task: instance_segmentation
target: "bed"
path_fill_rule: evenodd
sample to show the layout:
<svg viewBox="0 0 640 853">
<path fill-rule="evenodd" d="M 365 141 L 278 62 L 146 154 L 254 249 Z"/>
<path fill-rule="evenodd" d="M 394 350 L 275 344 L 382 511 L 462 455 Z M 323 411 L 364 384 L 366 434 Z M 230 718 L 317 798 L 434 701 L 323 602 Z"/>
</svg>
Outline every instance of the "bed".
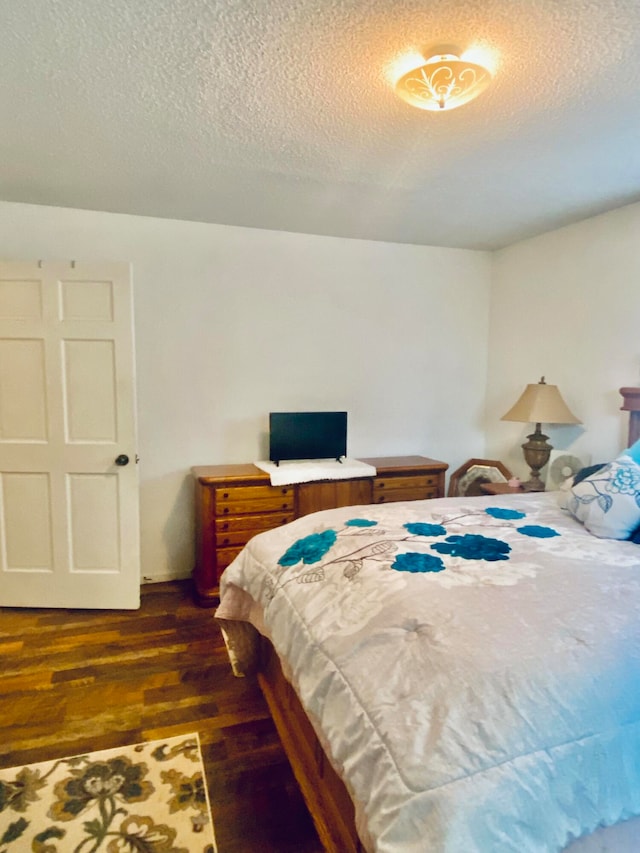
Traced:
<svg viewBox="0 0 640 853">
<path fill-rule="evenodd" d="M 629 853 L 640 849 L 640 591 L 640 547 L 634 541 L 596 537 L 585 515 L 598 510 L 587 491 L 603 487 L 587 477 L 570 497 L 580 508 L 561 509 L 558 493 L 451 498 L 324 510 L 253 538 L 223 574 L 217 614 L 236 674 L 256 672 L 326 850 L 340 853 L 371 851 L 378 853 L 475 853 L 552 851 Z"/>
</svg>

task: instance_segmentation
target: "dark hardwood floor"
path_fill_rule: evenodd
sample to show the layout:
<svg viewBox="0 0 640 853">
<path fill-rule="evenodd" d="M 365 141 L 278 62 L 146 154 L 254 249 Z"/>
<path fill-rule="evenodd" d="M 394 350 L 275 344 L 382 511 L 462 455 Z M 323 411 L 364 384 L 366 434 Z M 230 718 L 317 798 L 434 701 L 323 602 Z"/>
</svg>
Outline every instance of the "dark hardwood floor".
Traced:
<svg viewBox="0 0 640 853">
<path fill-rule="evenodd" d="M 189 581 L 144 585 L 140 611 L 114 611 L 0 608 L 0 767 L 8 767 L 196 731 L 200 735 L 219 853 L 321 853 L 322 849 L 256 681 L 233 677 L 222 638 L 211 611 L 194 605 Z"/>
</svg>

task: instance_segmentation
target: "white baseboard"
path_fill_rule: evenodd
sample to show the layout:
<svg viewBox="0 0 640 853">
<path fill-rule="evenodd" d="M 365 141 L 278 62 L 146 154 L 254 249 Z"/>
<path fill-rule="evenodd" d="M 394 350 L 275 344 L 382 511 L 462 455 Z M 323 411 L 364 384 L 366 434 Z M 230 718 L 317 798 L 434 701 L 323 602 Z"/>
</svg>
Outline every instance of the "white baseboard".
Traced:
<svg viewBox="0 0 640 853">
<path fill-rule="evenodd" d="M 173 574 L 143 575 L 141 579 L 141 584 L 143 585 L 147 584 L 181 580 L 185 580 L 191 578 L 191 573 L 182 573 L 180 574 Z"/>
</svg>

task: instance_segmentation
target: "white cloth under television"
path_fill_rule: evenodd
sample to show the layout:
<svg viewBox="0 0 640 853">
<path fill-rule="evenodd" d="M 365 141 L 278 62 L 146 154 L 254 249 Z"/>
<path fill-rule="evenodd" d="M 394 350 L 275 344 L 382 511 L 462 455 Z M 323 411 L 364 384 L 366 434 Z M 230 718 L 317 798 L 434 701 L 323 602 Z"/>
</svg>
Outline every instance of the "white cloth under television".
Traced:
<svg viewBox="0 0 640 853">
<path fill-rule="evenodd" d="M 336 480 L 375 476 L 377 471 L 375 467 L 361 461 L 344 457 L 342 461 L 322 459 L 308 460 L 293 460 L 281 461 L 278 465 L 270 461 L 259 461 L 254 463 L 257 467 L 270 475 L 272 485 L 277 486 L 324 480 Z"/>
</svg>

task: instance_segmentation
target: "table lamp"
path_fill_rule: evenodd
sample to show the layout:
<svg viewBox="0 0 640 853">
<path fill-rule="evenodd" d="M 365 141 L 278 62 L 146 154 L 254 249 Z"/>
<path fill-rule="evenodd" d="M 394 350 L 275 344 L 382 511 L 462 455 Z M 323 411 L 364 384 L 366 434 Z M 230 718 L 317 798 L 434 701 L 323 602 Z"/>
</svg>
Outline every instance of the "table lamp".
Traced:
<svg viewBox="0 0 640 853">
<path fill-rule="evenodd" d="M 528 441 L 522 445 L 525 460 L 530 469 L 530 479 L 522 484 L 524 491 L 544 491 L 545 487 L 539 472 L 548 462 L 552 448 L 548 441 L 548 437 L 541 432 L 541 423 L 560 424 L 580 424 L 580 420 L 574 416 L 565 403 L 556 385 L 546 384 L 544 375 L 538 384 L 529 384 L 515 404 L 500 420 L 503 420 L 536 424 L 535 431 L 528 436 Z"/>
</svg>

